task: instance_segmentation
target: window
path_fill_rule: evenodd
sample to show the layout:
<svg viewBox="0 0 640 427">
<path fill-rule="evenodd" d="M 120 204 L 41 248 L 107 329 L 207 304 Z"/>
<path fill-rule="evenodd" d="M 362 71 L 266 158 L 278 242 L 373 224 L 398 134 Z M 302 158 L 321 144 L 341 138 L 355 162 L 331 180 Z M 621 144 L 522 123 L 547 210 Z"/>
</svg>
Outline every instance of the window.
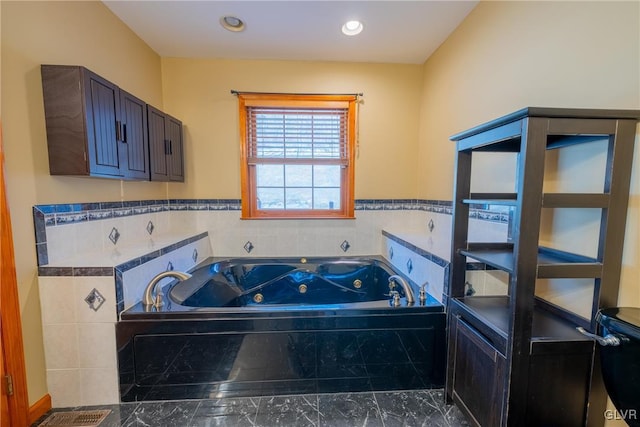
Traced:
<svg viewBox="0 0 640 427">
<path fill-rule="evenodd" d="M 353 218 L 355 119 L 356 95 L 294 95 L 239 93 L 242 176 L 242 218 Z"/>
</svg>

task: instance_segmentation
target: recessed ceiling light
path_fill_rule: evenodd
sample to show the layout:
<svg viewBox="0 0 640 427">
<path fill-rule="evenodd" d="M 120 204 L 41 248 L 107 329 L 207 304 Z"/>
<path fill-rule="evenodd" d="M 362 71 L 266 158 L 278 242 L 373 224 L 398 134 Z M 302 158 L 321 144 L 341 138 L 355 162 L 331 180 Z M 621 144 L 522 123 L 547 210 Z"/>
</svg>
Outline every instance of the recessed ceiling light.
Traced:
<svg viewBox="0 0 640 427">
<path fill-rule="evenodd" d="M 230 31 L 235 32 L 239 32 L 244 30 L 245 26 L 244 22 L 240 19 L 234 16 L 228 15 L 220 18 L 220 23 L 222 27 Z"/>
<path fill-rule="evenodd" d="M 342 32 L 346 35 L 351 36 L 359 34 L 363 29 L 363 24 L 359 21 L 356 20 L 352 20 L 347 22 L 342 26 Z"/>
</svg>

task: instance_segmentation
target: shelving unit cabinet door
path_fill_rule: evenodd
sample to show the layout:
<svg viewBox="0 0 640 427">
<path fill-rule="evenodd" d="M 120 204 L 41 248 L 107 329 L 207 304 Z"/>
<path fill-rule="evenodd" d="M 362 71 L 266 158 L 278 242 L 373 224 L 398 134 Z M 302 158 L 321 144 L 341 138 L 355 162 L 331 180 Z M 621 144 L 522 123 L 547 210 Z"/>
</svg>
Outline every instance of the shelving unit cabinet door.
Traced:
<svg viewBox="0 0 640 427">
<path fill-rule="evenodd" d="M 455 346 L 454 356 L 455 372 L 453 378 L 453 399 L 477 426 L 501 426 L 502 422 L 505 369 L 506 359 L 477 332 L 463 320 L 456 316 L 451 316 L 455 325 L 452 329 L 450 337 L 450 344 Z"/>
<path fill-rule="evenodd" d="M 147 123 L 147 108 L 145 102 L 126 92 L 121 89 L 120 94 L 121 113 L 122 119 L 121 138 L 123 145 L 123 149 L 126 150 L 126 162 L 123 166 L 123 171 L 128 178 L 145 180 L 149 180 L 149 153 Z"/>
<path fill-rule="evenodd" d="M 184 157 L 183 145 L 182 122 L 168 115 L 167 116 L 166 123 L 167 129 L 166 133 L 168 138 L 168 158 L 167 156 L 169 175 L 169 180 L 171 181 L 184 182 Z"/>
</svg>

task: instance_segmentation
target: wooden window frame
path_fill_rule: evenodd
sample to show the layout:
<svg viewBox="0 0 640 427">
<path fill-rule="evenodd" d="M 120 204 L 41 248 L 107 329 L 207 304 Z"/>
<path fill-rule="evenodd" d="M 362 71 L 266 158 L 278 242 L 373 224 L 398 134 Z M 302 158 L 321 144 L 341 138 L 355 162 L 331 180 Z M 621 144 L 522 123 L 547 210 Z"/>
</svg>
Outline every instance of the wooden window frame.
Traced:
<svg viewBox="0 0 640 427">
<path fill-rule="evenodd" d="M 239 107 L 239 122 L 241 146 L 241 219 L 354 219 L 354 175 L 356 128 L 356 111 L 357 95 L 314 95 L 280 94 L 238 93 Z M 249 147 L 247 121 L 247 107 L 271 107 L 284 108 L 289 107 L 296 108 L 345 108 L 347 112 L 347 161 L 342 167 L 340 183 L 341 198 L 340 203 L 340 209 L 259 209 L 257 205 L 255 165 L 251 165 L 249 161 Z M 323 164 L 310 159 L 307 164 Z"/>
</svg>

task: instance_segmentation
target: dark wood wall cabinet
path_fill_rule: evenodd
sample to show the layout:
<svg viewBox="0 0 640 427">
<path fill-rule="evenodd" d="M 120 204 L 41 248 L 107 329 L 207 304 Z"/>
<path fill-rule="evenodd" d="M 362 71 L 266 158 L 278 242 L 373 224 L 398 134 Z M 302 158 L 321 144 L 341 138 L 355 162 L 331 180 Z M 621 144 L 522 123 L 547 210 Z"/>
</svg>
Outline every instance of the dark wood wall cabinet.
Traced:
<svg viewBox="0 0 640 427">
<path fill-rule="evenodd" d="M 450 137 L 457 144 L 453 216 L 453 234 L 450 283 L 448 295 L 448 360 L 446 390 L 447 400 L 456 402 L 475 426 L 570 426 L 603 425 L 606 394 L 599 378 L 598 351 L 593 341 L 575 330 L 579 325 L 592 332 L 596 330 L 595 315 L 599 308 L 617 305 L 618 291 L 636 126 L 640 111 L 620 110 L 527 108 Z M 545 155 L 551 150 L 594 142 L 602 143 L 606 151 L 603 191 L 595 193 L 547 193 L 542 189 L 545 178 Z M 600 227 L 595 258 L 539 246 L 541 218 L 545 209 L 586 209 L 600 209 Z M 474 152 L 517 152 L 515 193 L 471 193 L 471 167 Z M 536 296 L 536 279 L 589 279 L 593 285 L 593 297 L 588 318 Z M 509 205 L 513 210 L 510 240 L 504 243 L 470 242 L 468 236 L 470 205 Z M 468 259 L 508 273 L 508 295 L 482 296 L 464 295 Z"/>
<path fill-rule="evenodd" d="M 182 123 L 177 119 L 151 106 L 148 106 L 149 138 L 150 146 L 151 168 L 151 174 L 150 176 L 152 181 L 184 181 L 183 147 L 182 134 Z"/>
<path fill-rule="evenodd" d="M 84 67 L 60 65 L 42 65 L 41 70 L 49 160 L 50 175 L 90 176 L 131 180 L 151 180 L 154 166 L 150 159 L 148 116 L 149 107 L 146 103 Z M 179 129 L 172 127 L 172 137 L 180 140 L 179 156 L 182 156 L 182 126 L 180 122 Z M 184 179 L 175 178 L 171 180 L 180 181 Z"/>
</svg>

